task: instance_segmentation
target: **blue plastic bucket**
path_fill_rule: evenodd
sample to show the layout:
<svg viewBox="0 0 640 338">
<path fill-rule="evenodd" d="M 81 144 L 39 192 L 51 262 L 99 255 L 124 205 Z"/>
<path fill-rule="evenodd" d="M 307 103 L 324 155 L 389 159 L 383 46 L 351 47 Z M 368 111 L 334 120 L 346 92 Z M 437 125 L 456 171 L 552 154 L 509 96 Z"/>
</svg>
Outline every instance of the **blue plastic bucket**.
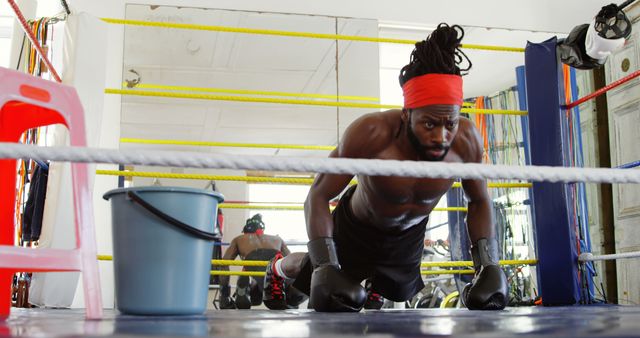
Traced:
<svg viewBox="0 0 640 338">
<path fill-rule="evenodd" d="M 121 313 L 143 315 L 202 315 L 206 310 L 213 243 L 212 240 L 220 237 L 216 224 L 218 204 L 225 199 L 222 195 L 213 191 L 179 187 L 168 187 L 153 186 L 115 189 L 104 194 L 103 198 L 111 201 L 113 245 L 113 255 L 116 307 Z"/>
</svg>

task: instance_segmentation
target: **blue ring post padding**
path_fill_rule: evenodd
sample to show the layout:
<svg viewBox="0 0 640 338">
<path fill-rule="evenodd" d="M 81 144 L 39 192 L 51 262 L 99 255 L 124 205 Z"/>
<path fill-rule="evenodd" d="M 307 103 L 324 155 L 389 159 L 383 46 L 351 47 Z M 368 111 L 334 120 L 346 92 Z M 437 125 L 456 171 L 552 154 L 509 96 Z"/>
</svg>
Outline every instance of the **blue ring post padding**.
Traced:
<svg viewBox="0 0 640 338">
<path fill-rule="evenodd" d="M 539 285 L 540 294 L 544 305 L 567 305 L 577 303 L 580 298 L 580 286 L 578 276 L 576 237 L 570 223 L 565 185 L 560 183 L 535 182 L 533 186 L 533 207 L 535 218 L 535 230 L 537 241 Z M 525 62 L 527 97 L 529 122 L 531 161 L 532 165 L 563 166 L 567 151 L 562 133 L 563 113 L 561 109 L 561 98 L 564 98 L 564 90 L 560 86 L 560 75 L 556 53 L 557 40 L 555 37 L 541 43 L 528 43 L 525 50 Z"/>
<path fill-rule="evenodd" d="M 516 85 L 518 96 L 518 104 L 521 111 L 528 111 L 526 88 L 525 66 L 519 66 L 515 68 L 516 74 L 516 79 L 517 85 Z M 531 162 L 530 154 L 529 121 L 528 116 L 521 116 L 521 123 L 525 157 L 525 164 L 530 166 Z"/>
</svg>

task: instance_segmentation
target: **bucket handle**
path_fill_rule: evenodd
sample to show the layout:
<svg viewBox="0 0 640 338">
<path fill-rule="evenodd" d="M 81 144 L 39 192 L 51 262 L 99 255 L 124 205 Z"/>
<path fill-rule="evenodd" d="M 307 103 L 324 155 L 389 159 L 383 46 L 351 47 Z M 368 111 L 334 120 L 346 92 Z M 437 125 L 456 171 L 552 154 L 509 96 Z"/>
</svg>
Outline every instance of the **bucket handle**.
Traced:
<svg viewBox="0 0 640 338">
<path fill-rule="evenodd" d="M 141 198 L 139 194 L 133 191 L 128 191 L 127 196 L 133 201 L 137 203 L 150 212 L 156 216 L 177 228 L 182 230 L 200 239 L 211 241 L 216 241 L 220 239 L 218 235 L 197 229 L 174 218 L 161 211 L 143 199 Z"/>
</svg>

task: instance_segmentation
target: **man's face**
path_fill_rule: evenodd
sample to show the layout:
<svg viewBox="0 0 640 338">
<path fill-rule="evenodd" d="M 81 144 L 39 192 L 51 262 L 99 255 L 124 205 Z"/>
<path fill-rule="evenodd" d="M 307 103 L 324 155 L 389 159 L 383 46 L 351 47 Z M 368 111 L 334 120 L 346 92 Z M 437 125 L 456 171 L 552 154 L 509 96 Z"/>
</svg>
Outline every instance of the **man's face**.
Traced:
<svg viewBox="0 0 640 338">
<path fill-rule="evenodd" d="M 458 130 L 458 123 L 460 116 L 460 106 L 456 105 L 431 105 L 409 110 L 407 118 L 408 126 L 407 131 L 407 135 L 411 143 L 421 160 L 432 161 L 440 161 L 445 157 Z"/>
</svg>

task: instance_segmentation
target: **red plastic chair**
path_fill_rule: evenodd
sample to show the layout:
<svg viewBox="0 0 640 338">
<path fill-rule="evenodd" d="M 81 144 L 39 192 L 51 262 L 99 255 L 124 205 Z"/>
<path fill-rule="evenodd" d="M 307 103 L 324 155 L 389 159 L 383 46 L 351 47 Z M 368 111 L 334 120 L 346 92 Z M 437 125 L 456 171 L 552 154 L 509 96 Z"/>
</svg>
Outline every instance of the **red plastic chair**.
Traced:
<svg viewBox="0 0 640 338">
<path fill-rule="evenodd" d="M 14 220 L 17 172 L 15 159 L 0 160 L 0 320 L 10 316 L 11 298 L 11 285 L 13 273 L 21 271 L 35 272 L 56 271 L 81 271 L 83 276 L 84 295 L 87 319 L 98 319 L 102 317 L 102 305 L 100 283 L 98 269 L 92 197 L 88 187 L 88 166 L 84 163 L 71 163 L 76 236 L 76 248 L 71 250 L 51 249 L 33 249 L 14 246 Z M 86 146 L 84 114 L 80 101 L 74 88 L 0 67 L 0 142 L 18 142 L 22 133 L 31 128 L 54 124 L 63 124 L 68 128 L 70 135 L 70 143 L 74 146 Z"/>
</svg>

